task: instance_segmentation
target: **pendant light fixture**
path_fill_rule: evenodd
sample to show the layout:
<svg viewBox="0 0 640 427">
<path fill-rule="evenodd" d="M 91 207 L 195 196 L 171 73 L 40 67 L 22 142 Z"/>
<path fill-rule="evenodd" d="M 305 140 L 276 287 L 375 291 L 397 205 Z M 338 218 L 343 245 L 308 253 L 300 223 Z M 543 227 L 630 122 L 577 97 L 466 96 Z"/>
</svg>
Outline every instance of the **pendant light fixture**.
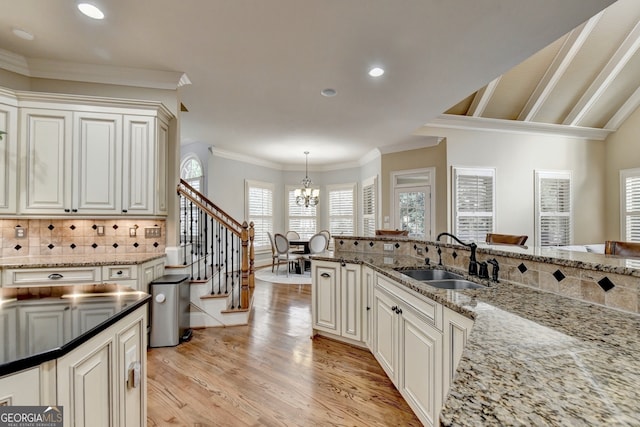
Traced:
<svg viewBox="0 0 640 427">
<path fill-rule="evenodd" d="M 308 156 L 309 152 L 305 151 L 304 153 L 306 157 L 305 168 L 305 178 L 301 182 L 302 188 L 295 190 L 296 202 L 297 205 L 307 207 L 311 206 L 314 207 L 319 203 L 319 190 L 310 188 L 311 184 L 312 184 L 311 180 L 308 176 Z"/>
</svg>

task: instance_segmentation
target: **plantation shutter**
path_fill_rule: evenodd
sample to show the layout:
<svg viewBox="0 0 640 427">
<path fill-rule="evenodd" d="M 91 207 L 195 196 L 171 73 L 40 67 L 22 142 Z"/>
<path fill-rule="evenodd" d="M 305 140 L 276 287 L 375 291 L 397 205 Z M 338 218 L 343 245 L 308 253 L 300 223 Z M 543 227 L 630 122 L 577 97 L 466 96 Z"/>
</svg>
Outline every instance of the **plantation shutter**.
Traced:
<svg viewBox="0 0 640 427">
<path fill-rule="evenodd" d="M 376 179 L 375 178 L 363 182 L 362 199 L 362 236 L 374 236 L 376 227 Z"/>
<path fill-rule="evenodd" d="M 273 189 L 271 184 L 247 181 L 247 201 L 248 221 L 254 223 L 254 247 L 270 247 L 270 242 L 268 238 L 267 232 L 273 233 Z"/>
<path fill-rule="evenodd" d="M 487 233 L 493 233 L 495 210 L 495 171 L 491 169 L 459 168 L 454 168 L 454 205 L 455 217 L 454 232 L 462 241 L 484 241 Z"/>
<path fill-rule="evenodd" d="M 317 210 L 317 206 L 308 206 L 310 207 L 298 206 L 296 203 L 295 188 L 288 189 L 288 227 L 286 231 L 296 231 L 302 239 L 307 239 L 314 235 L 317 231 L 317 220 L 316 216 Z"/>
<path fill-rule="evenodd" d="M 570 245 L 572 240 L 572 220 L 571 197 L 571 176 L 570 172 L 541 172 L 536 172 L 537 178 L 537 199 L 538 213 L 537 217 L 538 221 L 538 244 L 541 246 L 559 246 Z"/>
<path fill-rule="evenodd" d="M 355 185 L 350 185 L 347 187 L 343 186 L 337 187 L 327 187 L 329 203 L 329 230 L 332 236 L 341 235 L 355 235 Z"/>
<path fill-rule="evenodd" d="M 640 169 L 633 169 L 631 170 L 625 170 L 621 171 L 621 180 L 623 195 L 621 199 L 624 203 L 622 211 L 624 216 L 622 235 L 625 241 L 640 242 Z"/>
</svg>

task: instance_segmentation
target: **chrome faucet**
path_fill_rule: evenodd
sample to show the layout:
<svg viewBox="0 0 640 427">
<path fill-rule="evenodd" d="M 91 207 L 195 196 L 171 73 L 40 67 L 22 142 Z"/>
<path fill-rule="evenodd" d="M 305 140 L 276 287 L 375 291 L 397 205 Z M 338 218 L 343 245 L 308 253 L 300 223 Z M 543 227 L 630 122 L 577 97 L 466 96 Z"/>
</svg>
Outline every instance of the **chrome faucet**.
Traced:
<svg viewBox="0 0 640 427">
<path fill-rule="evenodd" d="M 442 232 L 437 236 L 436 241 L 440 241 L 441 236 L 449 236 L 460 244 L 469 248 L 470 250 L 470 257 L 468 273 L 470 276 L 474 276 L 478 274 L 478 264 L 476 258 L 476 253 L 477 245 L 473 242 L 469 243 L 465 243 L 455 236 L 447 232 Z"/>
</svg>

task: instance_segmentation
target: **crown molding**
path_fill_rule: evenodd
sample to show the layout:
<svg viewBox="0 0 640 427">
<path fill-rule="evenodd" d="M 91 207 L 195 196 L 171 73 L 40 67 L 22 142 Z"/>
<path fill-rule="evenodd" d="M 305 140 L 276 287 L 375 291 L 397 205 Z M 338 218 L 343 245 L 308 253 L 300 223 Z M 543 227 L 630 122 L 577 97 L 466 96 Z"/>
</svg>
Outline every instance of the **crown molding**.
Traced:
<svg viewBox="0 0 640 427">
<path fill-rule="evenodd" d="M 436 146 L 444 139 L 443 137 L 427 135 L 423 135 L 415 132 L 413 136 L 418 136 L 423 137 L 418 140 L 414 140 L 407 142 L 388 146 L 380 147 L 381 154 L 387 154 L 431 147 Z"/>
<path fill-rule="evenodd" d="M 251 156 L 229 151 L 220 149 L 212 146 L 209 149 L 211 154 L 218 157 L 250 164 L 269 168 L 281 170 L 283 165 L 276 163 L 272 162 Z"/>
<path fill-rule="evenodd" d="M 181 86 L 191 83 L 185 72 L 165 71 L 114 66 L 77 63 L 25 57 L 12 52 L 0 49 L 0 68 L 23 75 L 28 77 L 103 84 L 109 84 L 157 89 L 174 90 Z"/>
<path fill-rule="evenodd" d="M 509 120 L 463 116 L 443 114 L 439 116 L 416 131 L 415 134 L 420 135 L 432 135 L 434 127 L 475 131 L 489 131 L 535 135 L 560 136 L 572 138 L 596 140 L 604 140 L 612 133 L 616 131 L 612 129 L 602 129 L 563 125 Z"/>
</svg>

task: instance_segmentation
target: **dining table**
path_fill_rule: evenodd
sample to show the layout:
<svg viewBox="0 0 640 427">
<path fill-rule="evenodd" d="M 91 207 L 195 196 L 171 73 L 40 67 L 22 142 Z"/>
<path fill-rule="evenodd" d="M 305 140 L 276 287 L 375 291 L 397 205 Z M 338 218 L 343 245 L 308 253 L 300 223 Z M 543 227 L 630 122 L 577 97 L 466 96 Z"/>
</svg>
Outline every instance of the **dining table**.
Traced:
<svg viewBox="0 0 640 427">
<path fill-rule="evenodd" d="M 293 247 L 298 247 L 298 248 L 302 247 L 302 250 L 294 251 L 293 254 L 304 255 L 310 253 L 309 244 L 309 239 L 301 238 L 293 239 L 289 240 L 289 244 L 290 248 Z M 296 274 L 303 274 L 305 270 L 305 259 L 303 256 L 299 256 L 296 268 Z"/>
</svg>

